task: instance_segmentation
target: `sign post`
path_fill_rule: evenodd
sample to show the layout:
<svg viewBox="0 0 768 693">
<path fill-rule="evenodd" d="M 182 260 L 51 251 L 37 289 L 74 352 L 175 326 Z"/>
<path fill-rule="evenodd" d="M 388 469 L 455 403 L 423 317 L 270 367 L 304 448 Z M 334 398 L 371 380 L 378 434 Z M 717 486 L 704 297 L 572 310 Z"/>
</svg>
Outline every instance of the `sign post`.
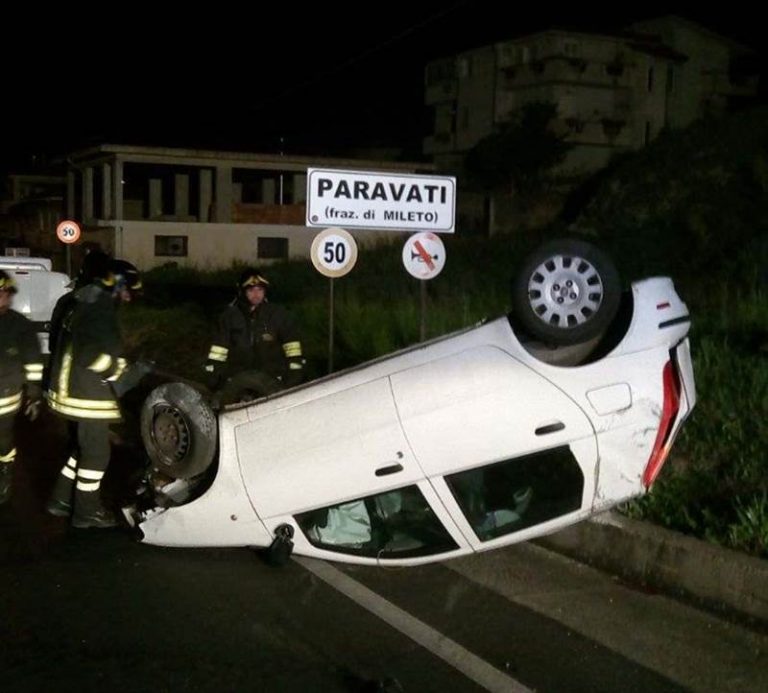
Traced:
<svg viewBox="0 0 768 693">
<path fill-rule="evenodd" d="M 57 239 L 66 245 L 66 271 L 68 276 L 72 277 L 71 258 L 71 244 L 76 243 L 80 238 L 81 234 L 81 230 L 79 226 L 75 221 L 69 220 L 64 220 L 57 225 L 56 231 Z"/>
<path fill-rule="evenodd" d="M 333 372 L 334 332 L 334 279 L 346 275 L 354 266 L 357 259 L 357 245 L 351 234 L 342 228 L 336 227 L 331 227 L 317 234 L 312 244 L 311 251 L 311 259 L 314 266 L 320 273 L 329 278 L 329 331 L 328 354 L 328 373 Z"/>
<path fill-rule="evenodd" d="M 416 233 L 406 244 L 403 253 L 403 261 L 408 272 L 422 281 L 420 297 L 421 309 L 420 334 L 422 342 L 426 336 L 426 286 L 423 282 L 435 276 L 442 270 L 445 259 L 445 251 L 441 240 L 434 234 L 455 233 L 456 205 L 456 177 L 386 171 L 369 171 L 334 169 L 307 168 L 306 216 L 305 225 L 311 228 L 326 228 L 325 234 L 334 230 L 333 224 L 341 224 L 348 229 Z M 320 272 L 331 277 L 331 319 L 329 353 L 329 373 L 333 364 L 333 277 L 341 274 L 327 274 L 330 266 L 323 258 L 330 252 L 320 241 L 320 233 L 312 247 L 312 261 Z"/>
<path fill-rule="evenodd" d="M 426 337 L 426 281 L 433 278 L 439 274 L 445 265 L 445 249 L 441 239 L 435 233 L 423 232 L 412 235 L 404 244 L 402 256 L 405 269 L 413 276 L 421 280 L 420 293 L 421 314 L 420 321 L 420 341 L 424 341 Z"/>
</svg>

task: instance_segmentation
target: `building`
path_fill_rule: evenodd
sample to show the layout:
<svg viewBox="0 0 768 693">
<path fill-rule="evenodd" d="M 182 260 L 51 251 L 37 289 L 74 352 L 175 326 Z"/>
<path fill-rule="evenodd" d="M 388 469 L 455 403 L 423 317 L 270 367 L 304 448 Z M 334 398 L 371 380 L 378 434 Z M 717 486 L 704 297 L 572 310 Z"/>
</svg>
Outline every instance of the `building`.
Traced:
<svg viewBox="0 0 768 693">
<path fill-rule="evenodd" d="M 664 127 L 682 128 L 701 116 L 725 112 L 731 98 L 756 94 L 757 77 L 736 75 L 732 67 L 748 51 L 745 47 L 679 17 L 670 16 L 632 25 L 623 33 L 614 35 L 586 33 L 553 29 L 460 53 L 428 64 L 425 73 L 425 103 L 434 110 L 434 132 L 424 140 L 423 151 L 433 159 L 439 170 L 458 172 L 465 153 L 528 102 L 545 101 L 558 105 L 558 120 L 553 126 L 573 146 L 559 172 L 573 177 L 588 174 L 600 169 L 617 153 L 640 148 L 652 141 Z"/>
<path fill-rule="evenodd" d="M 29 254 L 30 247 L 38 247 L 46 244 L 46 237 L 51 238 L 58 222 L 62 219 L 64 208 L 65 178 L 61 176 L 32 174 L 11 174 L 4 180 L 3 190 L 0 196 L 0 254 Z"/>
<path fill-rule="evenodd" d="M 76 251 L 93 244 L 146 270 L 171 262 L 207 270 L 249 261 L 265 264 L 290 258 L 308 257 L 316 230 L 305 225 L 306 172 L 309 167 L 404 173 L 428 173 L 434 169 L 432 164 L 352 159 L 315 158 L 231 152 L 112 145 L 106 144 L 70 154 L 67 158 L 65 206 L 67 218 L 79 221 L 83 234 Z M 367 230 L 353 232 L 361 246 L 401 236 L 398 232 Z M 49 239 L 50 247 L 41 249 L 51 255 L 64 253 L 52 232 Z"/>
</svg>

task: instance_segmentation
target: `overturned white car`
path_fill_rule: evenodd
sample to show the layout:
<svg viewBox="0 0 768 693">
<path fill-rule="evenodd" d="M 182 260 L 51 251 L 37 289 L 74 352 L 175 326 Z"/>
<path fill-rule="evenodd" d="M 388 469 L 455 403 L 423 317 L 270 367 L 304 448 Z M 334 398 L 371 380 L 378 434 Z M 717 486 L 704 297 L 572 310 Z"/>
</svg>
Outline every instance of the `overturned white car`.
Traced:
<svg viewBox="0 0 768 693">
<path fill-rule="evenodd" d="M 688 339 L 690 316 L 668 277 L 637 281 L 621 299 L 614 270 L 585 243 L 572 242 L 545 248 L 529 260 L 520 276 L 515 315 L 499 318 L 283 392 L 213 413 L 200 393 L 181 383 L 164 384 L 151 393 L 142 412 L 144 438 L 155 476 L 167 482 L 153 484 L 137 505 L 125 510 L 146 543 L 170 546 L 244 546 L 269 548 L 278 557 L 292 549 L 303 556 L 366 564 L 419 564 L 498 547 L 550 533 L 648 491 L 696 397 Z M 566 344 L 553 347 L 523 336 L 523 332 Z"/>
</svg>

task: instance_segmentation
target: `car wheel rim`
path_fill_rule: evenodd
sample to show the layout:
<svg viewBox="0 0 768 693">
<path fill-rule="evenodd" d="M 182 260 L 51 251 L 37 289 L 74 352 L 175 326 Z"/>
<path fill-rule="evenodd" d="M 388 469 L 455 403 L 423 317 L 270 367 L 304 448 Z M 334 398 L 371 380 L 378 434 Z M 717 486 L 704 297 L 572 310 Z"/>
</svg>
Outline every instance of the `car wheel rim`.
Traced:
<svg viewBox="0 0 768 693">
<path fill-rule="evenodd" d="M 184 417 L 176 408 L 165 405 L 155 407 L 151 430 L 151 435 L 160 459 L 164 464 L 171 466 L 184 458 L 189 450 L 191 438 L 190 432 Z"/>
<path fill-rule="evenodd" d="M 581 257 L 570 255 L 555 255 L 538 265 L 531 275 L 528 284 L 528 295 L 531 308 L 541 321 L 552 326 L 566 329 L 576 327 L 585 323 L 597 312 L 603 300 L 603 285 L 599 273 L 591 263 Z"/>
</svg>

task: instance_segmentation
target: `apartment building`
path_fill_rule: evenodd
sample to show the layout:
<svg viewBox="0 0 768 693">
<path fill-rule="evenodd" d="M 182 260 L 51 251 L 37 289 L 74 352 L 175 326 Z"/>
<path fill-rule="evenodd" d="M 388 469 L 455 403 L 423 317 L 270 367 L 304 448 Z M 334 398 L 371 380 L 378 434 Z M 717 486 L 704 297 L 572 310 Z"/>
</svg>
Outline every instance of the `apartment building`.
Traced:
<svg viewBox="0 0 768 693">
<path fill-rule="evenodd" d="M 670 16 L 632 25 L 616 36 L 553 29 L 482 47 L 429 63 L 425 72 L 425 102 L 434 112 L 434 132 L 424 140 L 423 151 L 432 157 L 439 170 L 459 171 L 463 157 L 476 143 L 528 102 L 545 101 L 557 104 L 558 118 L 554 126 L 573 146 L 559 172 L 577 177 L 600 169 L 617 153 L 640 148 L 654 139 L 664 127 L 683 128 L 698 117 L 725 112 L 731 97 L 754 95 L 758 86 L 756 77 L 734 75 L 733 62 L 748 51 L 745 47 L 685 19 Z"/>
</svg>

